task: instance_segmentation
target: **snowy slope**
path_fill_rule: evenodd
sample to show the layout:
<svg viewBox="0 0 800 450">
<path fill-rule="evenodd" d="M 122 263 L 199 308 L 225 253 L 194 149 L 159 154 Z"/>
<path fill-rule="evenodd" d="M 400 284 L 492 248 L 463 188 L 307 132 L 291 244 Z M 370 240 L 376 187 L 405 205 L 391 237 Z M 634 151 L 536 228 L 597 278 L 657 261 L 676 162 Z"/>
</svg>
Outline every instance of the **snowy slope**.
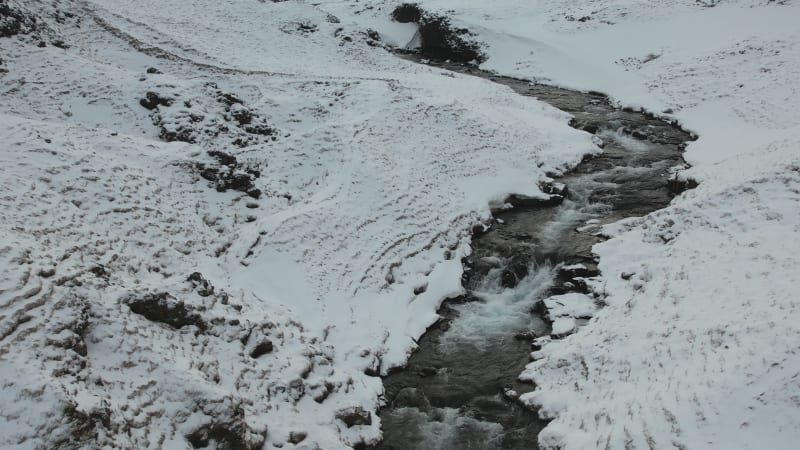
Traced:
<svg viewBox="0 0 800 450">
<path fill-rule="evenodd" d="M 669 209 L 605 229 L 613 239 L 595 247 L 604 276 L 596 288 L 607 294 L 608 305 L 575 335 L 545 345 L 521 377 L 535 382 L 538 390 L 522 398 L 553 420 L 539 438 L 545 448 L 582 449 L 590 448 L 793 449 L 800 438 L 800 404 L 797 397 L 800 362 L 798 348 L 797 256 L 800 252 L 800 199 L 798 193 L 800 146 L 800 5 L 791 1 L 663 1 L 609 0 L 468 2 L 460 0 L 424 0 L 421 7 L 452 17 L 455 24 L 475 31 L 489 58 L 481 67 L 507 74 L 564 86 L 606 92 L 625 106 L 642 106 L 678 120 L 701 137 L 687 148 L 686 159 L 693 167 L 682 174 L 702 182 L 700 187 L 677 198 Z M 395 5 L 375 1 L 376 16 L 385 16 Z"/>
<path fill-rule="evenodd" d="M 305 2 L 215 1 L 6 1 L 1 5 L 31 23 L 0 39 L 0 180 L 0 228 L 0 377 L 3 387 L 0 409 L 0 445 L 4 448 L 190 448 L 196 446 L 343 448 L 380 437 L 380 423 L 375 411 L 383 388 L 377 374 L 403 362 L 418 336 L 436 319 L 435 309 L 443 298 L 460 292 L 461 257 L 467 253 L 470 227 L 489 217 L 489 204 L 512 192 L 535 195 L 545 173 L 561 171 L 596 149 L 588 135 L 567 128 L 567 115 L 482 80 L 448 75 L 396 59 L 368 37 L 365 29 Z"/>
</svg>

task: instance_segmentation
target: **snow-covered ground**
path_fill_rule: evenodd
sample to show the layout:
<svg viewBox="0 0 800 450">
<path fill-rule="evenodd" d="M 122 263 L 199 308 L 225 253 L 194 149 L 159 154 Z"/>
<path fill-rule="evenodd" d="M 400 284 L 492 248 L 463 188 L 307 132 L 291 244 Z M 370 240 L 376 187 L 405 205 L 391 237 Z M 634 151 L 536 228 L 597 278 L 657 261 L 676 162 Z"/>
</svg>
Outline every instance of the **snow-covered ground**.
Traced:
<svg viewBox="0 0 800 450">
<path fill-rule="evenodd" d="M 451 16 L 455 25 L 475 31 L 489 58 L 481 67 L 498 72 L 573 88 L 604 91 L 625 106 L 640 106 L 677 120 L 701 137 L 687 148 L 686 159 L 693 167 L 682 174 L 702 182 L 700 187 L 677 198 L 671 207 L 645 218 L 605 227 L 613 239 L 595 247 L 604 276 L 597 288 L 607 294 L 607 306 L 575 335 L 545 345 L 522 376 L 535 382 L 538 390 L 522 398 L 553 420 L 539 438 L 545 448 L 724 448 L 729 449 L 796 448 L 800 433 L 800 341 L 797 261 L 800 254 L 800 21 L 800 5 L 793 1 L 741 0 L 714 1 L 570 0 L 468 2 L 460 0 L 422 0 L 422 8 Z"/>
<path fill-rule="evenodd" d="M 214 439 L 250 447 L 340 448 L 380 437 L 377 408 L 382 387 L 376 374 L 402 362 L 446 296 L 460 292 L 461 257 L 468 252 L 469 228 L 489 215 L 489 203 L 511 192 L 535 195 L 546 171 L 558 172 L 595 149 L 588 134 L 568 129 L 566 114 L 483 80 L 447 74 L 396 59 L 365 31 L 377 29 L 388 44 L 403 45 L 414 36 L 413 25 L 392 23 L 387 16 L 396 3 L 375 1 L 267 2 L 256 0 L 136 1 L 8 0 L 0 4 L 38 18 L 14 36 L 0 38 L 0 228 L 0 381 L 0 445 L 4 448 L 189 448 Z M 534 379 L 539 389 L 523 398 L 554 419 L 539 439 L 544 446 L 567 448 L 793 448 L 800 435 L 797 264 L 800 249 L 800 8 L 792 1 L 497 0 L 490 2 L 423 0 L 423 7 L 446 12 L 487 44 L 484 68 L 570 87 L 605 91 L 622 103 L 665 112 L 702 137 L 687 148 L 688 175 L 703 183 L 662 212 L 606 228 L 612 240 L 597 246 L 608 305 L 574 335 L 545 345 L 523 376 Z M 207 169 L 246 179 L 251 196 L 235 189 L 217 193 Z M 137 308 L 157 298 L 168 306 L 159 310 Z M 236 164 L 207 154 L 211 150 L 235 156 Z M 151 110 L 138 102 L 153 92 Z"/>
</svg>

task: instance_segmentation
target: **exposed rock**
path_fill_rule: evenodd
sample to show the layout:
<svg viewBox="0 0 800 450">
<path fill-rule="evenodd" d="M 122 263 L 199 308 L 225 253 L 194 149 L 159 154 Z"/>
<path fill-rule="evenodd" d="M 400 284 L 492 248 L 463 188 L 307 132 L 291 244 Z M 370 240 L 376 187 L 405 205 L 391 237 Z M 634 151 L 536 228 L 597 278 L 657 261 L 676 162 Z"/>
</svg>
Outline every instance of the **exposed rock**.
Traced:
<svg viewBox="0 0 800 450">
<path fill-rule="evenodd" d="M 418 23 L 422 18 L 423 12 L 417 4 L 409 3 L 403 3 L 395 8 L 391 14 L 394 21 L 401 23 Z"/>
<path fill-rule="evenodd" d="M 525 341 L 532 341 L 538 337 L 536 332 L 532 330 L 524 330 L 526 331 L 521 331 L 515 334 L 514 337 L 515 339 Z M 543 305 L 543 302 L 539 302 L 542 303 Z M 538 302 L 537 305 L 539 304 Z"/>
<path fill-rule="evenodd" d="M 520 255 L 515 255 L 507 265 L 507 266 L 503 271 L 501 275 L 501 286 L 508 288 L 516 287 L 519 282 L 526 276 L 528 275 L 528 262 L 524 256 Z"/>
<path fill-rule="evenodd" d="M 395 408 L 400 408 L 407 407 L 416 408 L 422 411 L 429 411 L 431 407 L 431 403 L 422 390 L 416 388 L 409 387 L 400 389 L 391 405 Z"/>
<path fill-rule="evenodd" d="M 23 12 L 15 9 L 4 3 L 0 3 L 0 37 L 9 37 L 20 34 L 28 34 L 36 30 L 37 26 L 37 21 L 36 17 L 26 14 Z"/>
<path fill-rule="evenodd" d="M 272 136 L 276 134 L 277 130 L 263 122 L 259 124 L 253 124 L 247 125 L 243 127 L 244 131 L 250 134 L 253 134 L 265 136 Z"/>
<path fill-rule="evenodd" d="M 396 7 L 391 14 L 394 20 L 401 23 L 417 23 L 420 40 L 420 52 L 423 56 L 433 59 L 467 63 L 475 61 L 479 62 L 484 60 L 485 56 L 481 53 L 479 45 L 466 37 L 470 34 L 468 30 L 453 28 L 448 18 L 428 13 L 422 9 L 417 4 L 405 3 Z"/>
<path fill-rule="evenodd" d="M 558 276 L 564 279 L 570 279 L 578 277 L 593 277 L 599 275 L 599 271 L 596 264 L 592 263 L 581 263 L 561 267 Z"/>
<path fill-rule="evenodd" d="M 229 107 L 235 104 L 243 104 L 244 102 L 233 94 L 219 91 L 217 94 L 217 101 Z M 212 84 L 209 86 L 216 88 L 216 85 Z"/>
<path fill-rule="evenodd" d="M 435 59 L 449 60 L 453 62 L 479 62 L 485 59 L 477 43 L 468 40 L 463 37 L 469 33 L 465 29 L 453 29 L 449 20 L 445 17 L 425 15 L 419 22 L 419 33 L 421 41 L 420 51 L 424 56 Z"/>
<path fill-rule="evenodd" d="M 675 196 L 680 194 L 688 190 L 696 188 L 698 184 L 696 180 L 689 178 L 684 179 L 679 177 L 677 173 L 671 176 L 668 180 L 667 185 L 670 195 Z"/>
<path fill-rule="evenodd" d="M 503 391 L 503 397 L 510 401 L 515 401 L 519 399 L 519 393 L 512 388 L 510 387 L 506 387 Z"/>
<path fill-rule="evenodd" d="M 264 446 L 265 437 L 254 433 L 247 426 L 242 419 L 229 422 L 208 424 L 201 427 L 186 436 L 187 439 L 194 449 L 210 447 L 214 443 L 214 448 L 221 450 L 259 450 Z"/>
<path fill-rule="evenodd" d="M 367 33 L 368 38 L 375 41 L 381 41 L 381 37 L 379 33 L 375 30 L 371 29 L 367 29 L 366 33 Z"/>
<path fill-rule="evenodd" d="M 209 166 L 203 163 L 196 163 L 195 166 L 201 177 L 209 181 L 213 182 L 215 187 L 218 192 L 224 192 L 228 190 L 234 190 L 246 193 L 257 200 L 262 194 L 260 190 L 255 187 L 254 180 L 260 176 L 260 171 L 239 165 L 235 157 L 224 152 L 218 151 L 211 151 L 207 153 L 214 157 L 222 165 L 217 167 Z"/>
<path fill-rule="evenodd" d="M 545 319 L 548 317 L 548 312 L 545 304 L 543 300 L 538 300 L 531 308 L 531 313 Z"/>
<path fill-rule="evenodd" d="M 305 440 L 307 436 L 307 432 L 296 431 L 292 431 L 294 432 L 290 432 L 288 442 L 296 445 L 300 443 Z"/>
<path fill-rule="evenodd" d="M 546 182 L 540 183 L 540 189 L 545 193 L 551 195 L 558 195 L 562 197 L 566 197 L 568 193 L 568 189 L 566 184 L 558 182 L 550 181 L 552 182 Z"/>
<path fill-rule="evenodd" d="M 255 359 L 256 359 L 265 354 L 270 353 L 274 350 L 273 343 L 267 339 L 263 339 L 257 343 L 251 351 L 250 356 Z"/>
<path fill-rule="evenodd" d="M 328 398 L 331 393 L 335 390 L 336 386 L 330 382 L 326 382 L 323 389 L 318 394 L 314 395 L 314 401 L 321 404 Z"/>
<path fill-rule="evenodd" d="M 597 123 L 587 121 L 579 120 L 574 118 L 570 120 L 569 125 L 574 128 L 585 131 L 592 134 L 596 134 L 600 129 L 600 125 Z"/>
<path fill-rule="evenodd" d="M 174 328 L 180 329 L 185 326 L 196 326 L 199 330 L 203 331 L 207 329 L 207 325 L 200 315 L 192 311 L 183 302 L 176 299 L 166 292 L 155 294 L 149 294 L 139 298 L 130 298 L 125 300 L 132 312 L 143 316 L 149 320 L 166 324 Z"/>
<path fill-rule="evenodd" d="M 432 367 L 423 367 L 418 371 L 418 375 L 422 377 L 435 376 L 438 372 L 437 368 Z"/>
<path fill-rule="evenodd" d="M 155 92 L 149 91 L 144 95 L 146 96 L 139 101 L 140 105 L 149 110 L 153 110 L 159 106 L 171 106 L 175 101 L 173 98 L 162 96 Z"/>
<path fill-rule="evenodd" d="M 505 202 L 515 207 L 523 207 L 527 208 L 538 207 L 546 207 L 559 205 L 563 202 L 564 198 L 562 195 L 558 195 L 546 194 L 546 196 L 540 197 L 532 197 L 523 195 L 513 194 L 505 200 Z"/>
<path fill-rule="evenodd" d="M 349 429 L 354 426 L 368 425 L 372 425 L 372 413 L 361 407 L 351 407 L 338 411 L 336 414 L 336 418 L 343 421 Z"/>
<path fill-rule="evenodd" d="M 87 412 L 79 409 L 77 403 L 71 402 L 64 409 L 64 416 L 68 421 L 70 428 L 70 444 L 75 444 L 85 442 L 96 441 L 100 429 L 104 429 L 107 433 L 111 428 L 111 410 L 107 408 L 98 408 Z M 73 448 L 65 444 L 63 448 Z"/>
<path fill-rule="evenodd" d="M 193 272 L 187 279 L 187 281 L 191 282 L 197 291 L 199 296 L 206 297 L 213 295 L 215 291 L 214 286 L 207 280 L 203 277 L 201 273 L 197 272 Z"/>
<path fill-rule="evenodd" d="M 162 72 L 158 69 L 153 67 L 149 67 L 146 69 L 146 73 L 149 74 L 162 74 Z"/>
<path fill-rule="evenodd" d="M 108 275 L 107 269 L 103 265 L 97 264 L 88 270 L 88 271 L 98 277 L 104 277 Z"/>
<path fill-rule="evenodd" d="M 166 142 L 183 142 L 192 144 L 196 142 L 195 131 L 191 128 L 185 125 L 181 125 L 172 130 L 169 129 L 163 126 L 160 127 L 159 137 Z"/>
<path fill-rule="evenodd" d="M 207 152 L 208 155 L 214 157 L 220 164 L 230 166 L 237 166 L 237 161 L 236 157 L 228 153 L 216 150 L 212 150 Z"/>
<path fill-rule="evenodd" d="M 238 122 L 240 126 L 248 125 L 252 122 L 254 115 L 249 109 L 245 107 L 241 104 L 234 104 L 230 106 L 230 113 L 233 118 Z"/>
</svg>

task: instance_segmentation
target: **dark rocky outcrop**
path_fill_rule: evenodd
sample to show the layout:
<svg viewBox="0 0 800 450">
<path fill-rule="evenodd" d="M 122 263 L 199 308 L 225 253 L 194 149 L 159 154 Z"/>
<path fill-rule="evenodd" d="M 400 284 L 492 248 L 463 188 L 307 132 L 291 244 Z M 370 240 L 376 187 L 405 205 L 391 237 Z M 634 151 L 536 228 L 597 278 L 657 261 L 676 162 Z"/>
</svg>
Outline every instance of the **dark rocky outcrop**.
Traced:
<svg viewBox="0 0 800 450">
<path fill-rule="evenodd" d="M 408 387 L 400 390 L 395 397 L 392 403 L 393 408 L 400 408 L 409 407 L 416 408 L 422 411 L 428 411 L 431 407 L 431 403 L 422 390 L 416 388 Z"/>
<path fill-rule="evenodd" d="M 173 98 L 162 96 L 156 92 L 148 91 L 143 98 L 139 102 L 141 106 L 149 110 L 153 110 L 159 106 L 165 106 L 169 107 L 173 104 L 175 100 Z"/>
<path fill-rule="evenodd" d="M 688 190 L 696 188 L 698 184 L 696 180 L 689 178 L 684 179 L 679 177 L 678 174 L 675 174 L 669 178 L 667 182 L 667 185 L 670 195 L 676 196 Z"/>
<path fill-rule="evenodd" d="M 450 20 L 444 17 L 434 17 L 423 18 L 419 25 L 419 30 L 421 41 L 421 53 L 427 57 L 467 63 L 474 61 L 481 62 L 485 58 L 481 52 L 478 44 L 468 39 L 469 32 L 465 29 L 454 29 L 451 25 Z"/>
<path fill-rule="evenodd" d="M 294 431 L 290 433 L 288 441 L 288 442 L 292 444 L 296 445 L 302 442 L 306 439 L 308 433 L 299 431 Z"/>
<path fill-rule="evenodd" d="M 161 293 L 144 295 L 145 296 L 128 298 L 125 302 L 128 305 L 132 312 L 141 315 L 151 321 L 163 323 L 177 329 L 187 326 L 194 326 L 203 331 L 207 329 L 207 325 L 200 315 L 195 312 L 183 302 L 176 299 L 166 292 Z"/>
<path fill-rule="evenodd" d="M 216 150 L 208 151 L 208 155 L 212 157 L 217 161 L 218 165 L 213 165 L 202 163 L 196 163 L 195 167 L 201 177 L 213 183 L 218 192 L 224 192 L 230 190 L 234 190 L 246 193 L 251 197 L 257 199 L 262 195 L 262 191 L 255 187 L 254 180 L 260 176 L 260 171 L 251 167 L 245 166 L 240 164 L 235 156 L 228 153 Z"/>
<path fill-rule="evenodd" d="M 53 448 L 76 448 L 80 447 L 77 443 L 88 443 L 97 440 L 98 434 L 102 431 L 107 434 L 112 428 L 111 418 L 112 414 L 111 410 L 107 408 L 97 408 L 88 412 L 80 410 L 76 403 L 70 402 L 64 408 L 64 415 L 70 428 L 69 442 L 56 442 Z"/>
<path fill-rule="evenodd" d="M 405 3 L 396 7 L 391 14 L 394 21 L 401 23 L 419 23 L 423 16 L 423 11 L 417 4 L 409 3 Z"/>
<path fill-rule="evenodd" d="M 440 15 L 432 14 L 422 9 L 418 5 L 405 3 L 400 5 L 393 10 L 392 15 L 393 19 L 402 23 L 417 23 L 420 40 L 419 53 L 428 58 L 463 63 L 484 61 L 485 57 L 480 49 L 480 45 L 470 38 L 470 32 L 466 29 L 453 27 L 449 18 Z"/>
<path fill-rule="evenodd" d="M 0 3 L 0 37 L 9 37 L 21 34 L 29 34 L 37 29 L 37 21 L 36 17 L 25 13 L 10 6 L 4 3 Z"/>
<path fill-rule="evenodd" d="M 625 111 L 616 107 L 601 93 L 574 92 L 483 72 L 473 66 L 439 61 L 421 61 L 427 64 L 489 79 L 511 87 L 520 94 L 534 96 L 576 117 L 572 125 L 594 133 L 604 130 L 639 130 L 644 139 L 632 145 L 630 139 L 617 139 L 616 134 L 603 135 L 605 150 L 586 158 L 576 167 L 565 173 L 566 168 L 554 168 L 547 175 L 552 181 L 539 186 L 545 196 L 509 198 L 516 208 L 499 207 L 491 210 L 494 218 L 490 226 L 480 224 L 474 228 L 469 256 L 463 259 L 462 285 L 468 293 L 445 301 L 437 313 L 452 323 L 458 334 L 449 339 L 443 328 L 432 326 L 416 341 L 418 346 L 403 370 L 390 370 L 384 378 L 385 394 L 391 403 L 381 410 L 384 442 L 375 448 L 383 450 L 400 448 L 426 435 L 415 430 L 429 430 L 424 423 L 437 421 L 436 410 L 440 407 L 454 408 L 485 423 L 501 424 L 504 430 L 500 439 L 488 444 L 481 432 L 467 438 L 451 448 L 476 447 L 528 448 L 545 424 L 535 411 L 507 406 L 535 387 L 517 378 L 528 363 L 532 350 L 537 351 L 550 340 L 568 333 L 554 334 L 545 299 L 552 295 L 570 293 L 590 293 L 590 288 L 602 289 L 590 281 L 599 271 L 591 246 L 603 240 L 601 225 L 627 217 L 643 215 L 670 204 L 665 178 L 675 168 L 685 163 L 680 156 L 683 142 L 694 138 L 673 123 L 632 110 Z M 479 309 L 455 307 L 471 296 L 484 297 L 481 301 L 492 302 L 497 282 L 505 286 L 515 286 L 527 268 L 537 276 L 554 274 L 553 286 L 545 291 L 540 283 L 532 293 L 520 289 L 512 294 L 537 295 L 529 304 L 536 318 L 526 323 L 520 320 L 503 339 L 493 339 L 493 333 L 482 334 L 479 325 L 472 321 Z M 393 401 L 408 388 L 421 390 L 434 406 L 429 414 L 410 415 L 396 410 L 413 404 L 413 400 Z M 587 317 L 575 317 L 575 330 L 582 325 Z M 594 297 L 595 306 L 602 307 L 602 292 L 596 292 L 601 297 Z M 469 313 L 468 322 L 459 322 L 459 314 Z M 473 335 L 464 340 L 465 324 Z M 566 199 L 559 207 L 551 207 Z"/>
<path fill-rule="evenodd" d="M 274 347 L 273 343 L 267 339 L 263 339 L 256 344 L 249 354 L 252 358 L 256 359 L 265 354 L 271 353 L 273 351 Z"/>
<path fill-rule="evenodd" d="M 241 413 L 242 418 L 234 418 L 234 420 L 224 422 L 207 424 L 197 429 L 186 436 L 187 439 L 194 449 L 207 448 L 214 444 L 214 448 L 221 450 L 259 450 L 263 448 L 265 440 L 265 436 L 255 435 L 246 424 L 243 419 L 243 413 Z"/>
<path fill-rule="evenodd" d="M 201 297 L 207 297 L 213 295 L 215 292 L 214 286 L 206 279 L 203 276 L 200 272 L 193 272 L 187 279 L 187 281 L 191 282 L 193 286 Z"/>
</svg>

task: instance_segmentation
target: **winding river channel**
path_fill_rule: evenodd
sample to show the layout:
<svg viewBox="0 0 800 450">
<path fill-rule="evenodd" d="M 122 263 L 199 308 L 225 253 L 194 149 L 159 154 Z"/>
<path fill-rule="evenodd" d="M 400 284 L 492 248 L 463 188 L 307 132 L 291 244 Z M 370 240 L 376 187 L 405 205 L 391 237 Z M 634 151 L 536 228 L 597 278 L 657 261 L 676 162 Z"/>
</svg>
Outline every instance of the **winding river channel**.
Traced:
<svg viewBox="0 0 800 450">
<path fill-rule="evenodd" d="M 521 95 L 534 97 L 575 116 L 570 125 L 596 135 L 604 152 L 587 158 L 550 187 L 554 196 L 550 203 L 512 197 L 513 209 L 496 211 L 490 230 L 473 236 L 473 254 L 464 261 L 466 295 L 445 302 L 439 312 L 443 319 L 427 331 L 405 368 L 383 378 L 388 405 L 380 411 L 385 439 L 375 448 L 399 450 L 470 449 L 531 449 L 546 422 L 517 402 L 509 390 L 522 394 L 534 388 L 516 379 L 530 360 L 531 337 L 551 334 L 551 325 L 536 307 L 545 296 L 587 290 L 580 277 L 597 275 L 597 261 L 590 248 L 603 238 L 596 235 L 600 225 L 628 217 L 641 216 L 665 207 L 681 186 L 669 181 L 671 170 L 683 166 L 682 149 L 694 136 L 663 119 L 642 112 L 617 108 L 602 94 L 577 92 L 486 73 L 472 66 L 436 64 L 444 69 L 486 78 L 509 87 Z"/>
</svg>

